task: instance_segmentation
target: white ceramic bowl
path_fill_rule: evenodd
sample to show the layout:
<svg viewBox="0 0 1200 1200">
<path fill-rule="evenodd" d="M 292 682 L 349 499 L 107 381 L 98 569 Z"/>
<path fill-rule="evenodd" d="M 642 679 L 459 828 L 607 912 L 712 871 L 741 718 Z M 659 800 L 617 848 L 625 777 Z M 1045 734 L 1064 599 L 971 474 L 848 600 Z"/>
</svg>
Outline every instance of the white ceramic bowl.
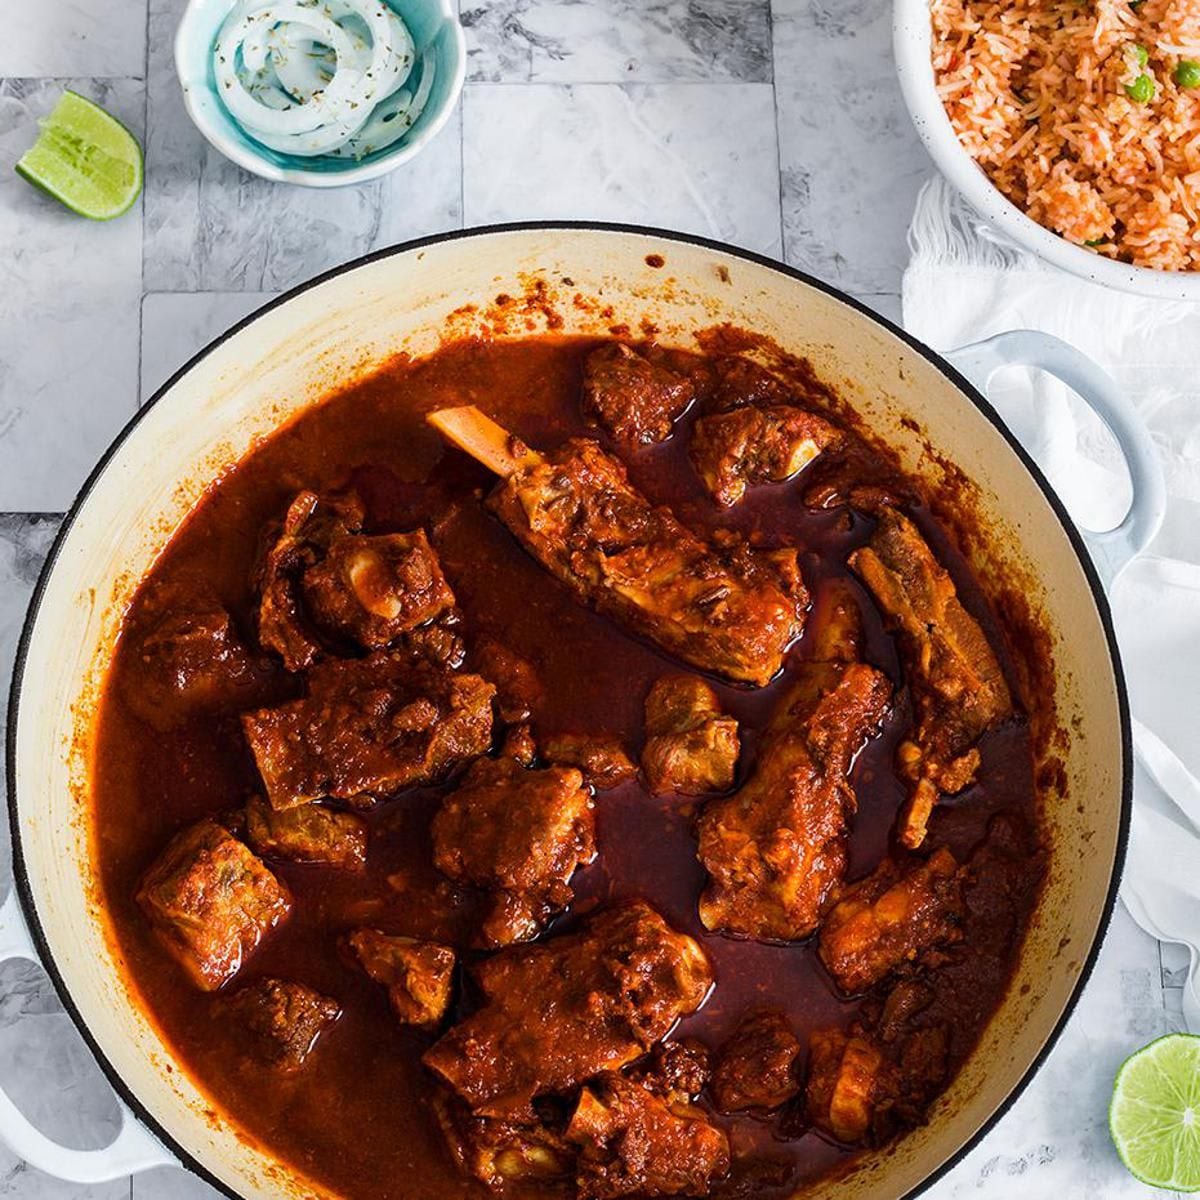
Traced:
<svg viewBox="0 0 1200 1200">
<path fill-rule="evenodd" d="M 1113 288 L 1156 298 L 1200 301 L 1200 272 L 1167 272 L 1114 261 L 1072 243 L 1035 222 L 1011 202 L 992 183 L 959 142 L 936 89 L 931 57 L 931 26 L 929 0 L 894 0 L 893 17 L 894 50 L 902 93 L 918 133 L 940 171 L 986 219 L 1015 242 L 1050 263 L 1080 277 Z"/>
<path fill-rule="evenodd" d="M 386 174 L 414 158 L 444 126 L 459 100 L 465 77 L 466 54 L 464 33 L 451 0 L 387 0 L 409 28 L 418 52 L 430 48 L 436 60 L 436 77 L 427 105 L 410 130 L 399 140 L 359 160 L 326 156 L 311 158 L 279 153 L 255 141 L 231 118 L 218 96 L 212 68 L 212 45 L 234 0 L 189 0 L 176 34 L 174 46 L 175 65 L 188 115 L 204 138 L 227 158 L 254 174 L 273 181 L 322 188 L 358 184 Z"/>
</svg>

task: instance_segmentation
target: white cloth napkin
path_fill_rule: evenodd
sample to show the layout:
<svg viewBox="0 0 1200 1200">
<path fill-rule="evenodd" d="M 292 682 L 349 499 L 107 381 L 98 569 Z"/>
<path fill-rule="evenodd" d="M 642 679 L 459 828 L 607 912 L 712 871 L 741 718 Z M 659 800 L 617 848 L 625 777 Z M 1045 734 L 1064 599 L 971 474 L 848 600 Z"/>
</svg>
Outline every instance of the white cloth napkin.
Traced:
<svg viewBox="0 0 1200 1200">
<path fill-rule="evenodd" d="M 1108 290 L 1045 266 L 982 220 L 940 177 L 927 184 L 919 197 L 909 234 L 911 259 L 903 281 L 903 318 L 906 329 L 936 350 L 946 350 L 1008 330 L 1027 327 L 1059 336 L 1102 364 L 1125 390 L 1150 427 L 1165 464 L 1169 501 L 1165 525 L 1146 555 L 1130 566 L 1116 583 L 1111 599 L 1135 720 L 1136 771 L 1133 828 L 1121 895 L 1133 918 L 1154 937 L 1187 946 L 1192 957 L 1183 1010 L 1190 1031 L 1200 1028 L 1200 305 L 1147 299 Z M 1121 519 L 1129 500 L 1129 480 L 1114 441 L 1085 405 L 1057 381 L 1022 368 L 998 375 L 989 397 L 1001 416 L 1037 460 L 1079 524 L 1096 529 L 1110 528 Z"/>
</svg>

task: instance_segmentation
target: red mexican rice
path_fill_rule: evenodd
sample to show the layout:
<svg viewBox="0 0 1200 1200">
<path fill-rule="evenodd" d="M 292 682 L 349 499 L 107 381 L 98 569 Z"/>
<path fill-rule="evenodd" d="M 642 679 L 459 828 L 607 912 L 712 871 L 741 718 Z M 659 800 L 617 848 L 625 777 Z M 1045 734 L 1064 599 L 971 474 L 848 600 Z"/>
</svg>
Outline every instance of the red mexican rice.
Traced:
<svg viewBox="0 0 1200 1200">
<path fill-rule="evenodd" d="M 1004 194 L 1037 221 L 1067 239 L 1114 259 L 1160 270 L 1200 271 L 1200 0 L 940 0 L 931 0 L 934 66 L 940 95 L 962 144 Z"/>
</svg>

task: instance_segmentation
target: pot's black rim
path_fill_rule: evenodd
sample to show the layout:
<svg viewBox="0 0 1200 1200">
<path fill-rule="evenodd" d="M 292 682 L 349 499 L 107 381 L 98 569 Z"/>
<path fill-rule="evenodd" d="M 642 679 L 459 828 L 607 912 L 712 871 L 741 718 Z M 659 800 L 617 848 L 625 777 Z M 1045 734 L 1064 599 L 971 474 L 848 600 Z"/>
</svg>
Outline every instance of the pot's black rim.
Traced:
<svg viewBox="0 0 1200 1200">
<path fill-rule="evenodd" d="M 6 742 L 6 779 L 9 822 L 12 833 L 14 884 L 41 960 L 68 1014 L 116 1092 L 134 1114 L 186 1167 L 232 1200 L 246 1199 L 219 1179 L 164 1129 L 126 1084 L 101 1049 L 67 989 L 39 917 L 25 863 L 17 808 L 15 753 L 22 684 L 29 643 L 46 586 L 64 542 L 81 509 L 109 463 L 146 414 L 201 360 L 257 319 L 327 281 L 380 260 L 435 245 L 505 233 L 572 231 L 630 234 L 695 246 L 762 266 L 826 294 L 894 335 L 949 379 L 997 431 L 1036 482 L 1068 538 L 1086 578 L 1103 627 L 1117 691 L 1122 745 L 1122 793 L 1118 840 L 1110 881 L 1092 945 L 1059 1020 L 1017 1084 L 968 1140 L 915 1187 L 896 1200 L 915 1200 L 967 1156 L 1015 1103 L 1042 1066 L 1066 1026 L 1095 967 L 1115 907 L 1128 844 L 1132 805 L 1132 738 L 1127 689 L 1107 597 L 1082 538 L 1064 506 L 1032 458 L 1011 433 L 986 398 L 946 360 L 858 300 L 804 272 L 760 254 L 705 237 L 635 224 L 567 220 L 520 222 L 481 226 L 423 237 L 381 249 L 320 274 L 286 292 L 239 321 L 197 353 L 148 399 L 112 442 L 85 481 L 55 537 L 32 595 L 16 652 L 7 717 Z"/>
</svg>

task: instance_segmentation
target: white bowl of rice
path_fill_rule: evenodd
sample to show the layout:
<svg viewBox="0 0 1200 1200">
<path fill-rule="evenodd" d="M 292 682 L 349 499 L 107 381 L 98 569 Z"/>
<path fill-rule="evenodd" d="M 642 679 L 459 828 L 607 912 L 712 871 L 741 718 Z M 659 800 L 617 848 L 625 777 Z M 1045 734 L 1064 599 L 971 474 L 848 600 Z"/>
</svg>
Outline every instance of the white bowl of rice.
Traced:
<svg viewBox="0 0 1200 1200">
<path fill-rule="evenodd" d="M 1052 264 L 1095 282 L 1144 295 L 1200 301 L 1200 0 L 894 0 L 894 42 L 902 91 L 920 137 L 943 174 L 998 230 Z"/>
</svg>

